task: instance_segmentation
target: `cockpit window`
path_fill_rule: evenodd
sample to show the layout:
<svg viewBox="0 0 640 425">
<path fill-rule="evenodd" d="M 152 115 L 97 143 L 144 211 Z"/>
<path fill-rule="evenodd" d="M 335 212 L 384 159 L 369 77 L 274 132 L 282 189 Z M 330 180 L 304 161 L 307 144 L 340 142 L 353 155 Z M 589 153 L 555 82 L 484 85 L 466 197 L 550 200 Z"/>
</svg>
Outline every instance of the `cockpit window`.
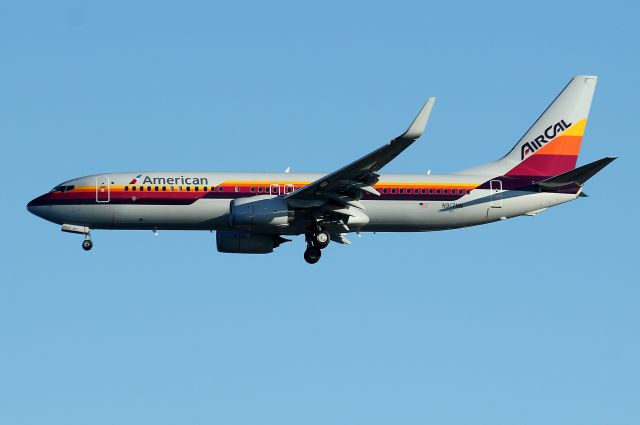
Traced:
<svg viewBox="0 0 640 425">
<path fill-rule="evenodd" d="M 75 185 L 60 185 L 55 187 L 49 192 L 67 192 L 72 190 L 75 189 Z"/>
</svg>

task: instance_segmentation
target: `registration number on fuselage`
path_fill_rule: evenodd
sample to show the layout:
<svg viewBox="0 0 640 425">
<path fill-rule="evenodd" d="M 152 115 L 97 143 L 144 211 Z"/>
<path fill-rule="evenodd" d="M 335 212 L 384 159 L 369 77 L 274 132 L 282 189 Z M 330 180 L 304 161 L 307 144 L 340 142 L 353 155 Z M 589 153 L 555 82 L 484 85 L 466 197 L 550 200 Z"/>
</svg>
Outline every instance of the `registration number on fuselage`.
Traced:
<svg viewBox="0 0 640 425">
<path fill-rule="evenodd" d="M 463 206 L 463 203 L 453 202 L 442 202 L 441 204 L 441 208 L 451 210 L 464 207 Z"/>
</svg>

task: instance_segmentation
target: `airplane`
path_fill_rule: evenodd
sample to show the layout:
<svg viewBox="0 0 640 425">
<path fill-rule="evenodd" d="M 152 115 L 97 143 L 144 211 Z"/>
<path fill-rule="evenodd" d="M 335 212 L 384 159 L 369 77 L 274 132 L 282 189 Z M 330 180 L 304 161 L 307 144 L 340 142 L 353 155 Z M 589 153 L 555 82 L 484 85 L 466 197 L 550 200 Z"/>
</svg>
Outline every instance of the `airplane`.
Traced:
<svg viewBox="0 0 640 425">
<path fill-rule="evenodd" d="M 575 168 L 597 80 L 596 76 L 581 75 L 574 77 L 524 135 L 506 155 L 496 161 L 449 174 L 381 174 L 380 170 L 416 141 L 424 131 L 436 98 L 429 98 L 406 131 L 386 144 L 361 158 L 329 174 L 291 173 L 185 172 L 123 172 L 92 175 L 66 181 L 28 203 L 27 208 L 31 213 L 61 226 L 61 231 L 84 235 L 82 248 L 87 251 L 92 248 L 91 230 L 97 229 L 150 230 L 199 230 L 216 231 L 217 251 L 225 253 L 266 254 L 288 241 L 287 236 L 304 235 L 307 246 L 303 257 L 310 265 L 319 262 L 322 251 L 331 243 L 350 244 L 346 234 L 366 232 L 420 232 L 455 229 L 495 222 L 519 216 L 533 216 L 550 207 L 574 200 L 582 196 L 585 182 L 617 158 L 607 157 Z"/>
</svg>

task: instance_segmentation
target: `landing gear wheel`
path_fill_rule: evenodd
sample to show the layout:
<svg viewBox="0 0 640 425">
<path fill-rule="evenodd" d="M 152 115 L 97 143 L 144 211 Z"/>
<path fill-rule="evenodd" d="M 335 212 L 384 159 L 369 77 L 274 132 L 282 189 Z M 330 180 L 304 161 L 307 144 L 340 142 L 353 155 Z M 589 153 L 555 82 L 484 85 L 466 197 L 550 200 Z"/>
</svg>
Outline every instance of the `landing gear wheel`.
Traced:
<svg viewBox="0 0 640 425">
<path fill-rule="evenodd" d="M 314 264 L 318 262 L 320 260 L 321 256 L 321 251 L 319 248 L 312 246 L 308 246 L 304 253 L 304 258 L 306 262 L 310 264 Z"/>
<path fill-rule="evenodd" d="M 89 239 L 85 239 L 82 244 L 82 248 L 86 251 L 88 251 L 92 249 L 93 245 L 92 241 Z"/>
<path fill-rule="evenodd" d="M 314 242 L 314 244 L 317 248 L 322 249 L 326 248 L 329 245 L 330 241 L 330 235 L 328 232 L 321 230 L 313 236 Z"/>
</svg>

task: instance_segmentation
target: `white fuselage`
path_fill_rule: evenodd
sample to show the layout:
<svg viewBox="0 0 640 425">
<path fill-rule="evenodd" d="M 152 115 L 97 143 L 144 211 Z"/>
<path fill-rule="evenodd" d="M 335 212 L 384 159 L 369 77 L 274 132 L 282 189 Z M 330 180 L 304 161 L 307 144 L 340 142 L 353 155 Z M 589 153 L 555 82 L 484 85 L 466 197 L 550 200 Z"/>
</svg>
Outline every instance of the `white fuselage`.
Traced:
<svg viewBox="0 0 640 425">
<path fill-rule="evenodd" d="M 323 174 L 261 173 L 150 172 L 146 173 L 115 173 L 83 177 L 60 184 L 62 191 L 48 193 L 32 201 L 28 207 L 31 212 L 54 223 L 84 226 L 93 229 L 234 230 L 229 218 L 231 200 L 253 196 L 282 197 L 320 178 Z M 538 211 L 562 203 L 576 199 L 579 193 L 560 193 L 506 188 L 501 181 L 490 181 L 490 176 L 406 174 L 385 174 L 374 187 L 381 193 L 379 197 L 371 195 L 360 200 L 365 209 L 352 211 L 365 214 L 365 220 L 354 217 L 347 229 L 336 229 L 343 232 L 353 231 L 408 232 L 442 230 L 482 224 Z M 247 230 L 256 232 L 288 235 L 304 233 L 305 225 L 293 221 L 290 226 L 261 225 Z"/>
</svg>

